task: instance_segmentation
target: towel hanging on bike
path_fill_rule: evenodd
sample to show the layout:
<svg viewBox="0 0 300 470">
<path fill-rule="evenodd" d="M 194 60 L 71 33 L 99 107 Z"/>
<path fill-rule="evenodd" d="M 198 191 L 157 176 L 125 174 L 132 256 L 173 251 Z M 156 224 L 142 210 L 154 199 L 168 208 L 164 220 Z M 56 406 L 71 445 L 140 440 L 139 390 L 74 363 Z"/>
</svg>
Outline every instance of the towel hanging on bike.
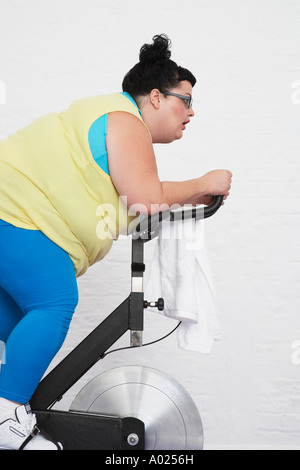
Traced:
<svg viewBox="0 0 300 470">
<path fill-rule="evenodd" d="M 159 313 L 182 322 L 178 329 L 178 346 L 183 349 L 191 350 L 206 354 L 210 354 L 215 339 L 221 339 L 220 328 L 216 312 L 215 289 L 208 255 L 204 240 L 204 220 L 187 219 L 173 223 L 164 220 L 160 226 L 159 236 L 154 251 L 150 274 L 145 294 L 145 299 L 156 299 L 161 296 L 164 300 L 164 310 Z"/>
</svg>

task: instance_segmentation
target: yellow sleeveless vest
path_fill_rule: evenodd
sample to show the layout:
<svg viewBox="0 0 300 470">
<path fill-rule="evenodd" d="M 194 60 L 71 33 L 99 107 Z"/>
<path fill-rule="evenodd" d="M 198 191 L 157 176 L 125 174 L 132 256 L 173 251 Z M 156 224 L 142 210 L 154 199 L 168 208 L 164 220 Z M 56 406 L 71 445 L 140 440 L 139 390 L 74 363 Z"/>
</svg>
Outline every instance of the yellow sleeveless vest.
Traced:
<svg viewBox="0 0 300 470">
<path fill-rule="evenodd" d="M 24 229 L 39 230 L 68 253 L 73 261 L 77 277 L 82 275 L 90 265 L 103 258 L 109 251 L 113 241 L 121 233 L 127 233 L 127 227 L 132 218 L 128 218 L 128 211 L 125 203 L 121 201 L 109 175 L 104 172 L 93 159 L 88 142 L 88 133 L 92 123 L 102 115 L 116 111 L 128 112 L 141 119 L 138 109 L 130 100 L 121 94 L 117 93 L 110 95 L 87 98 L 76 101 L 66 110 L 59 113 L 52 113 L 38 119 L 36 121 L 0 142 L 0 218 L 11 224 Z"/>
</svg>

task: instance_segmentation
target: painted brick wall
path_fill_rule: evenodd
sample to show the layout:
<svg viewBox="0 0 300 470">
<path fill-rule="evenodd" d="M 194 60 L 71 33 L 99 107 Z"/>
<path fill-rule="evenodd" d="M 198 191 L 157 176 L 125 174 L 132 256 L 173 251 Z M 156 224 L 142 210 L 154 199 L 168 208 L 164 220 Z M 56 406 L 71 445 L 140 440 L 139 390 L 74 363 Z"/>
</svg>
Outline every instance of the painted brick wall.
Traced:
<svg viewBox="0 0 300 470">
<path fill-rule="evenodd" d="M 81 386 L 94 375 L 110 368 L 126 364 L 144 364 L 165 371 L 182 383 L 193 397 L 201 413 L 205 432 L 205 444 L 208 449 L 300 448 L 300 310 L 299 306 L 300 220 L 299 202 L 300 192 L 300 0 L 169 0 L 144 3 L 137 0 L 51 0 L 0 0 L 0 139 L 44 113 L 63 109 L 76 98 L 120 90 L 123 75 L 137 60 L 139 47 L 155 34 L 165 32 L 173 40 L 173 59 L 193 71 L 198 80 L 194 93 L 196 115 L 181 141 L 156 148 L 161 178 L 177 180 L 193 177 L 215 168 L 230 168 L 234 175 L 231 197 L 216 217 L 206 222 L 206 240 L 209 247 L 218 295 L 219 315 L 224 339 L 216 344 L 210 357 L 178 350 L 175 335 L 153 347 L 111 355 L 96 366 L 60 403 L 58 407 L 68 406 Z M 68 338 L 51 367 L 127 296 L 130 288 L 129 269 L 130 241 L 121 239 L 105 260 L 79 279 L 80 301 Z M 175 325 L 157 314 L 146 314 L 145 341 L 155 339 L 169 331 Z M 147 245 L 146 258 L 150 262 L 154 244 Z"/>
</svg>

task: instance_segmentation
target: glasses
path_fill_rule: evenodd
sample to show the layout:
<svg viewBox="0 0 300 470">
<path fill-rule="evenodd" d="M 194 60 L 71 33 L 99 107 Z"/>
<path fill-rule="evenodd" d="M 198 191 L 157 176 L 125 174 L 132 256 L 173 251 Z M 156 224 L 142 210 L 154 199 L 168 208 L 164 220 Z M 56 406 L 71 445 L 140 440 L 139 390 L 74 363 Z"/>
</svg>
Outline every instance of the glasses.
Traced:
<svg viewBox="0 0 300 470">
<path fill-rule="evenodd" d="M 193 100 L 191 96 L 182 95 L 170 92 L 163 92 L 164 95 L 168 95 L 177 97 L 185 101 L 187 108 L 191 108 L 192 106 Z"/>
</svg>

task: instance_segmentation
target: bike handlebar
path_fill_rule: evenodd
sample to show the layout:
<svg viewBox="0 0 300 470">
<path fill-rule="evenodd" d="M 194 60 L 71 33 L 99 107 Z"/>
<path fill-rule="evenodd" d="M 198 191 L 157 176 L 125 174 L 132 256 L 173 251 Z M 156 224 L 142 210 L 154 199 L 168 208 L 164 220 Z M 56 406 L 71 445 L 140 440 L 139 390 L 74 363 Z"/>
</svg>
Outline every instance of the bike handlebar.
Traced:
<svg viewBox="0 0 300 470">
<path fill-rule="evenodd" d="M 169 210 L 161 212 L 156 213 L 151 215 L 140 222 L 132 233 L 132 237 L 135 239 L 140 238 L 145 242 L 150 240 L 158 236 L 159 230 L 159 225 L 161 221 L 170 219 L 168 220 L 171 222 L 193 218 L 197 220 L 206 218 L 210 217 L 215 214 L 222 204 L 223 200 L 223 196 L 214 196 L 213 201 L 209 206 L 197 206 L 192 208 L 180 210 Z"/>
</svg>

